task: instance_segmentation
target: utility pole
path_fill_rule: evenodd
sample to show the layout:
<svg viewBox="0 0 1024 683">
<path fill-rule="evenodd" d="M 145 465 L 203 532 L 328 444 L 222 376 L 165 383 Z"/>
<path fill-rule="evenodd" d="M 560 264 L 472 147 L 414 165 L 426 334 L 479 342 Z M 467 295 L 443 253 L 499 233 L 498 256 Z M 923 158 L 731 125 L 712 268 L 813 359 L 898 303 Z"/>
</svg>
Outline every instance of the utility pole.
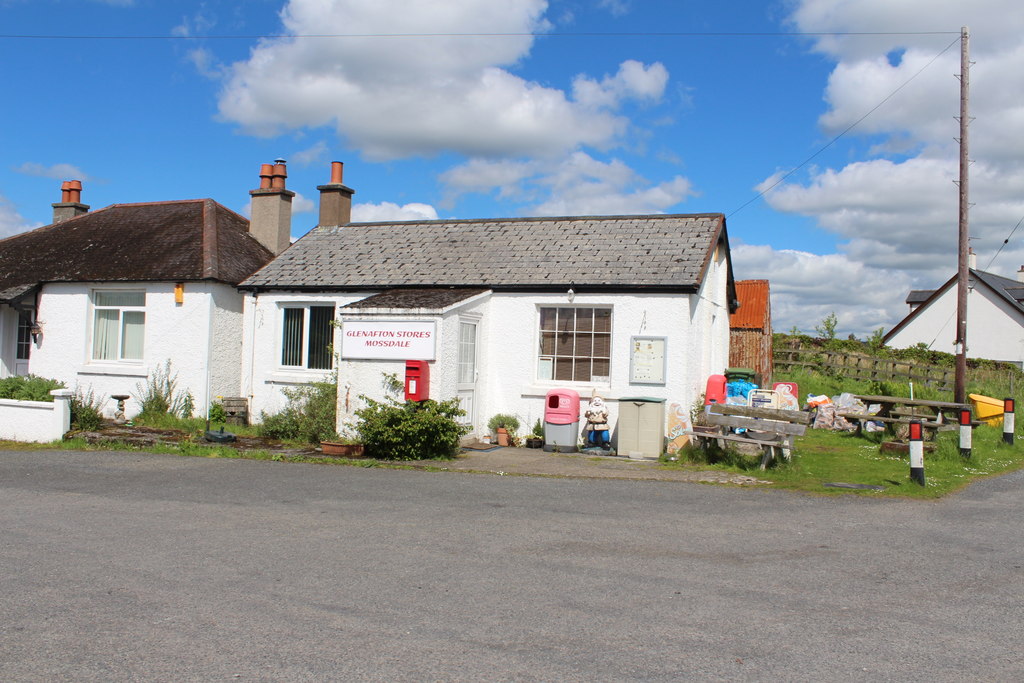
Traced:
<svg viewBox="0 0 1024 683">
<path fill-rule="evenodd" d="M 969 203 L 968 182 L 969 170 L 968 141 L 969 116 L 968 109 L 970 63 L 969 58 L 969 29 L 965 25 L 961 31 L 960 113 L 959 166 L 959 226 L 956 331 L 955 348 L 956 358 L 954 396 L 955 402 L 965 403 L 966 395 L 967 309 L 969 274 L 968 252 L 969 248 Z"/>
</svg>

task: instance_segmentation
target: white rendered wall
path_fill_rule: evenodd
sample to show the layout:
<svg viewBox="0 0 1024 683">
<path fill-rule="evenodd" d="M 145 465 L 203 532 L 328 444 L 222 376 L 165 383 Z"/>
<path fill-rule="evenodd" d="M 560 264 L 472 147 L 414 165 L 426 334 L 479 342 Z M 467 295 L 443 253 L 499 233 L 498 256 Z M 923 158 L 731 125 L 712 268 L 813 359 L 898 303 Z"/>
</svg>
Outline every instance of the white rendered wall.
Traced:
<svg viewBox="0 0 1024 683">
<path fill-rule="evenodd" d="M 0 304 L 0 378 L 15 375 L 16 336 L 17 332 L 18 316 L 17 312 L 5 304 Z"/>
<path fill-rule="evenodd" d="M 61 439 L 70 427 L 70 399 L 73 393 L 71 390 L 63 389 L 50 392 L 54 397 L 54 402 L 22 401 L 0 399 L 0 439 L 16 441 L 46 443 Z"/>
<path fill-rule="evenodd" d="M 1001 361 L 1024 362 L 1024 317 L 1006 301 L 984 286 L 976 285 L 969 291 L 967 310 L 967 357 Z M 949 287 L 886 343 L 893 348 L 907 348 L 923 342 L 935 350 L 954 354 L 956 298 L 956 287 Z"/>
<path fill-rule="evenodd" d="M 212 386 L 213 395 L 225 391 L 234 396 L 238 389 L 236 368 L 239 363 L 236 340 L 240 334 L 240 315 L 219 317 L 216 329 L 211 327 L 215 309 L 240 295 L 227 285 L 209 282 L 185 283 L 183 303 L 179 304 L 174 301 L 174 283 L 57 283 L 44 285 L 36 318 L 43 331 L 42 341 L 32 351 L 30 367 L 33 374 L 60 380 L 70 387 L 92 392 L 104 400 L 104 414 L 112 416 L 117 403 L 109 398 L 112 394 L 128 394 L 133 397 L 125 403 L 128 416 L 139 413 L 140 405 L 136 398 L 150 373 L 171 360 L 171 373 L 177 375 L 177 390 L 192 392 L 197 415 L 205 414 L 208 397 L 207 387 L 218 377 L 210 360 L 211 343 L 215 333 L 219 355 L 214 362 L 226 368 Z M 144 357 L 142 361 L 94 361 L 91 357 L 91 345 L 93 310 L 90 301 L 91 290 L 115 290 L 146 291 Z"/>
<path fill-rule="evenodd" d="M 332 374 L 330 370 L 315 370 L 282 367 L 281 363 L 282 307 L 286 304 L 332 305 L 339 307 L 370 296 L 375 292 L 346 293 L 274 293 L 248 294 L 244 297 L 241 360 L 241 396 L 249 398 L 250 421 L 258 421 L 262 411 L 271 414 L 281 411 L 287 403 L 281 389 L 324 380 Z"/>
</svg>

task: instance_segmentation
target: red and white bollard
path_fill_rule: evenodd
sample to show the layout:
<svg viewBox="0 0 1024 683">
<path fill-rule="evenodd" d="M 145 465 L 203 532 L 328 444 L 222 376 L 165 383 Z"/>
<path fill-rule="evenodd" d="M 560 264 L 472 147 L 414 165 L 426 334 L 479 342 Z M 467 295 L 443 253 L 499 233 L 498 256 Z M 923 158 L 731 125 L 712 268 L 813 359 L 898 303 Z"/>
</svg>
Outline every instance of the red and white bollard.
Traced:
<svg viewBox="0 0 1024 683">
<path fill-rule="evenodd" d="M 1004 404 L 1003 427 L 1003 441 L 1011 446 L 1014 442 L 1015 420 L 1015 400 L 1012 398 L 1004 398 Z"/>
<path fill-rule="evenodd" d="M 922 425 L 920 420 L 912 420 L 909 424 L 909 444 L 910 466 L 910 478 L 921 486 L 925 486 L 924 460 L 924 447 L 923 440 Z"/>
<path fill-rule="evenodd" d="M 961 457 L 970 458 L 972 447 L 972 411 L 969 409 L 961 409 L 959 417 L 959 444 Z"/>
</svg>

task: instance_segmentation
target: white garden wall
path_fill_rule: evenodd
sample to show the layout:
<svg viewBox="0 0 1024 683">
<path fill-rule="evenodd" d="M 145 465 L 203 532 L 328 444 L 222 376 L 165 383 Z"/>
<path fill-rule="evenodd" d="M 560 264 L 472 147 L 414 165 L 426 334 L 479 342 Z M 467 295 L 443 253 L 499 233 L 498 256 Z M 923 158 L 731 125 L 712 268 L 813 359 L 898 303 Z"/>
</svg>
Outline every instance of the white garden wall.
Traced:
<svg viewBox="0 0 1024 683">
<path fill-rule="evenodd" d="M 45 443 L 61 439 L 70 428 L 70 401 L 73 391 L 65 389 L 60 389 L 49 392 L 54 396 L 54 402 L 23 401 L 0 399 L 0 439 L 25 442 L 38 442 Z"/>
</svg>

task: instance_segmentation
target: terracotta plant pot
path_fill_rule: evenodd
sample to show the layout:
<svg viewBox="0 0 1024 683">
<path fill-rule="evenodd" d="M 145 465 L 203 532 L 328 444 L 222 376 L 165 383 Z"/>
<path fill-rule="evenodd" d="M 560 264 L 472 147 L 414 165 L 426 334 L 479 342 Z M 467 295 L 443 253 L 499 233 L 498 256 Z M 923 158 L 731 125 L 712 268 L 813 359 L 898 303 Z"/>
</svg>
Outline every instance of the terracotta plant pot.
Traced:
<svg viewBox="0 0 1024 683">
<path fill-rule="evenodd" d="M 338 456 L 352 458 L 360 458 L 364 456 L 364 444 L 349 444 L 337 442 L 323 441 L 321 447 L 323 455 Z"/>
<path fill-rule="evenodd" d="M 509 446 L 509 436 L 507 430 L 504 428 L 496 428 L 498 443 L 499 446 L 505 447 Z"/>
</svg>

